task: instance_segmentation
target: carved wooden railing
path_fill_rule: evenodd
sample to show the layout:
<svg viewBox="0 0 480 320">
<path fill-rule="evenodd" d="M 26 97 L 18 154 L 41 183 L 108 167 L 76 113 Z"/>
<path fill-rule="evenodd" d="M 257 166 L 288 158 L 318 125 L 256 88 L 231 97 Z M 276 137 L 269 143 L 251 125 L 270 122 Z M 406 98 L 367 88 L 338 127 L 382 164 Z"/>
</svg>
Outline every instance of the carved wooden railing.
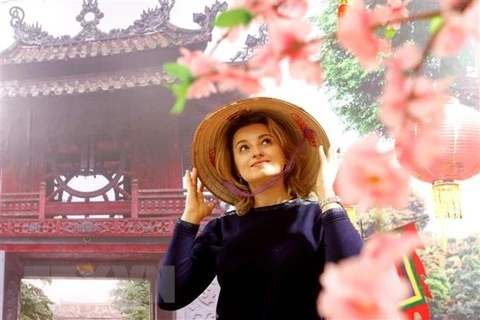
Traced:
<svg viewBox="0 0 480 320">
<path fill-rule="evenodd" d="M 0 194 L 0 216 L 4 218 L 37 218 L 43 219 L 45 216 L 45 200 L 46 196 L 45 191 L 45 183 L 41 183 L 39 192 L 27 193 L 16 193 Z"/>
<path fill-rule="evenodd" d="M 179 216 L 183 213 L 185 206 L 186 190 L 182 189 L 138 189 L 138 180 L 132 180 L 132 210 L 131 212 L 132 218 L 163 215 L 170 215 Z M 213 196 L 209 193 L 205 193 L 206 200 L 212 200 Z M 221 209 L 217 209 L 214 213 L 220 213 Z"/>
<path fill-rule="evenodd" d="M 82 215 L 86 216 L 97 215 L 121 216 L 128 218 L 179 217 L 183 212 L 185 206 L 186 190 L 182 189 L 139 189 L 138 180 L 134 179 L 131 186 L 131 201 L 80 202 L 68 202 L 46 201 L 45 187 L 45 183 L 41 183 L 39 192 L 33 193 L 18 193 L 0 194 L 0 218 L 25 219 L 29 219 L 34 218 L 39 219 L 52 218 L 60 216 L 75 215 Z M 214 215 L 222 214 L 224 210 L 220 208 L 214 209 Z M 211 194 L 205 193 L 207 200 L 214 199 Z"/>
</svg>

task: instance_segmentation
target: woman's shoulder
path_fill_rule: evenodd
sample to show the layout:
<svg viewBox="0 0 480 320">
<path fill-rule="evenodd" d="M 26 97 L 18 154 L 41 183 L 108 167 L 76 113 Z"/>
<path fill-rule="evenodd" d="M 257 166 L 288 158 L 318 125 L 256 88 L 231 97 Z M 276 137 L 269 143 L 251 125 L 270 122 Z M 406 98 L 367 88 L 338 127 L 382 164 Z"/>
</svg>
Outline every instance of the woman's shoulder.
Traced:
<svg viewBox="0 0 480 320">
<path fill-rule="evenodd" d="M 305 198 L 297 198 L 299 199 L 295 199 L 296 203 L 300 206 L 317 206 L 319 205 L 319 201 L 315 199 Z"/>
<path fill-rule="evenodd" d="M 261 211 L 274 212 L 284 211 L 299 210 L 310 210 L 314 209 L 315 210 L 319 208 L 318 206 L 319 202 L 313 199 L 303 198 L 295 198 L 280 204 L 252 209 L 252 211 L 256 211 L 261 212 Z"/>
<path fill-rule="evenodd" d="M 293 209 L 302 210 L 309 210 L 319 211 L 319 201 L 312 199 L 296 198 L 280 204 L 263 207 L 256 208 L 252 208 L 247 214 L 241 215 L 233 208 L 229 210 L 223 214 L 215 218 L 216 223 L 220 223 L 234 220 L 239 219 L 243 217 L 248 217 L 255 213 L 268 212 L 289 211 Z"/>
<path fill-rule="evenodd" d="M 315 200 L 317 199 L 303 198 L 298 198 L 291 200 L 290 206 L 295 207 L 301 210 L 302 209 L 318 209 L 319 207 L 319 201 Z"/>
</svg>

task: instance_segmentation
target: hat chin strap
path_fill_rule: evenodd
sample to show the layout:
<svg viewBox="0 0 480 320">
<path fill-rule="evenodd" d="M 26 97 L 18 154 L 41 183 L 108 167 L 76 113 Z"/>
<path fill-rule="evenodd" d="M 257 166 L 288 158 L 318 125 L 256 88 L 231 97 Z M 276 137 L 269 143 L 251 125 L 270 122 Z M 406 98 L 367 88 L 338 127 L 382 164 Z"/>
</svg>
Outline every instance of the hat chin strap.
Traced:
<svg viewBox="0 0 480 320">
<path fill-rule="evenodd" d="M 222 183 L 226 188 L 226 189 L 237 196 L 241 197 L 250 198 L 255 196 L 263 192 L 271 187 L 275 184 L 282 178 L 288 174 L 293 168 L 295 161 L 304 145 L 306 141 L 306 137 L 309 135 L 314 134 L 314 131 L 308 128 L 306 128 L 303 133 L 303 138 L 300 144 L 296 148 L 292 156 L 287 163 L 282 172 L 276 175 L 269 180 L 264 183 L 258 188 L 253 192 L 246 192 L 238 188 L 234 185 L 221 177 Z"/>
</svg>

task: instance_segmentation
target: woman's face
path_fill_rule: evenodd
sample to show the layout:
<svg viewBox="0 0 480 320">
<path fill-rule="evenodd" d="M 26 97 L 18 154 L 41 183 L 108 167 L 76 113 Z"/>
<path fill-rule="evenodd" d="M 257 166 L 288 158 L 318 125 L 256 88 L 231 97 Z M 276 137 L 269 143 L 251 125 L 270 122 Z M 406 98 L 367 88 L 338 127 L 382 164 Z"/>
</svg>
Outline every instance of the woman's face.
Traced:
<svg viewBox="0 0 480 320">
<path fill-rule="evenodd" d="M 241 128 L 234 133 L 232 145 L 235 165 L 240 176 L 245 181 L 251 186 L 257 186 L 265 182 L 274 176 L 282 172 L 287 161 L 279 143 L 271 133 L 265 124 L 252 124 Z"/>
</svg>

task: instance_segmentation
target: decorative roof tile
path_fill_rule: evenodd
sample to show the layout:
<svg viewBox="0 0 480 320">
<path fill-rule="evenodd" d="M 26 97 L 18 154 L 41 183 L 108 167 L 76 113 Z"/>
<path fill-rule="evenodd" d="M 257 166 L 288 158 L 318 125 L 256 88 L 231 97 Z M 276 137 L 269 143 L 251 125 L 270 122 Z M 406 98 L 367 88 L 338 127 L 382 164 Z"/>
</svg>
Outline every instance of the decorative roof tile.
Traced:
<svg viewBox="0 0 480 320">
<path fill-rule="evenodd" d="M 16 80 L 0 82 L 0 98 L 51 96 L 68 95 L 90 93 L 98 91 L 110 91 L 137 87 L 156 86 L 166 83 L 174 83 L 176 79 L 163 71 L 160 66 L 157 68 L 151 68 L 129 71 L 98 73 L 87 75 L 79 75 L 68 77 L 59 77 L 52 79 L 43 79 L 32 81 L 26 81 Z"/>
</svg>

